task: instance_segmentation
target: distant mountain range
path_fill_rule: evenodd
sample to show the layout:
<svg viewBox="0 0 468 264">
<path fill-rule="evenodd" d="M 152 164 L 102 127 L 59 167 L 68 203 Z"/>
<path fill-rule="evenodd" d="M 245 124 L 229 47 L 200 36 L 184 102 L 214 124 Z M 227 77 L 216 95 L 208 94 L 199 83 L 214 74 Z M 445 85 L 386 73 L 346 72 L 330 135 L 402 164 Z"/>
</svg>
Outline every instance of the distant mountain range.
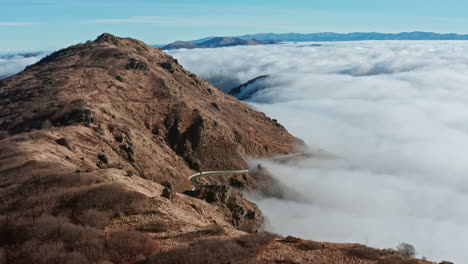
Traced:
<svg viewBox="0 0 468 264">
<path fill-rule="evenodd" d="M 246 45 L 256 45 L 271 44 L 275 44 L 279 41 L 271 40 L 259 40 L 254 38 L 250 39 L 244 39 L 233 37 L 209 37 L 203 39 L 192 41 L 177 41 L 170 44 L 162 47 L 163 50 L 179 49 L 184 48 L 188 49 L 201 48 L 211 48 L 224 47 Z"/>
<path fill-rule="evenodd" d="M 274 44 L 280 42 L 301 42 L 312 41 L 316 42 L 335 41 L 353 41 L 376 40 L 468 40 L 468 34 L 458 34 L 452 33 L 444 34 L 429 32 L 422 32 L 416 31 L 414 32 L 388 33 L 367 32 L 345 33 L 347 34 L 329 32 L 305 34 L 299 33 L 263 33 L 253 34 L 231 37 L 207 37 L 190 41 L 178 41 L 168 45 L 152 45 L 158 47 L 163 47 L 163 49 L 192 48 L 208 48 L 213 46 L 204 44 L 212 41 L 221 43 L 226 42 L 226 45 L 221 44 L 216 47 L 243 45 Z M 234 44 L 225 41 L 230 39 Z M 245 40 L 253 42 L 243 42 L 240 40 Z M 267 41 L 267 43 L 262 43 L 262 41 Z M 255 44 L 248 44 L 250 43 L 257 43 Z"/>
<path fill-rule="evenodd" d="M 309 34 L 291 33 L 284 33 L 280 34 L 272 33 L 263 33 L 239 36 L 240 39 L 249 39 L 253 38 L 261 40 L 268 39 L 272 39 L 280 41 L 289 41 L 293 42 L 310 41 L 350 41 L 373 40 L 468 40 L 468 35 L 461 35 L 452 33 L 448 34 L 444 34 L 429 32 L 417 32 L 387 33 L 378 33 L 374 32 L 366 33 L 350 33 L 344 34 L 338 33 L 327 32 L 323 33 L 313 33 Z"/>
</svg>

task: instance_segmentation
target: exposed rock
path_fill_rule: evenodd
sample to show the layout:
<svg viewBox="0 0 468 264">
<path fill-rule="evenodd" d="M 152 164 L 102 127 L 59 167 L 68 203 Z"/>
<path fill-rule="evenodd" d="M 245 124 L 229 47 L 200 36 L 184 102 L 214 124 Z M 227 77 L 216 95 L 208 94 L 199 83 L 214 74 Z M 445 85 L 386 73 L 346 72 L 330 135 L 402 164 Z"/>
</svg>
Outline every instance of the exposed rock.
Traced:
<svg viewBox="0 0 468 264">
<path fill-rule="evenodd" d="M 225 185 L 212 185 L 210 186 L 203 186 L 198 192 L 195 197 L 206 201 L 211 204 L 219 206 L 229 220 L 231 218 L 231 223 L 236 227 L 241 230 L 249 232 L 254 232 L 262 229 L 264 221 L 263 215 L 256 205 L 243 197 L 242 194 Z"/>
<path fill-rule="evenodd" d="M 174 187 L 172 183 L 168 181 L 166 181 L 161 184 L 165 187 L 164 188 L 163 191 L 161 195 L 161 196 L 166 198 L 172 201 L 173 199 L 173 189 Z"/>
<path fill-rule="evenodd" d="M 118 75 L 117 77 L 116 75 L 116 80 L 120 82 L 125 82 L 125 80 L 122 76 Z"/>
<path fill-rule="evenodd" d="M 170 62 L 163 62 L 158 64 L 164 69 L 171 73 L 174 73 L 174 69 L 175 70 L 173 66 Z"/>
<path fill-rule="evenodd" d="M 107 165 L 109 162 L 108 157 L 104 154 L 101 153 L 100 155 L 99 153 L 97 157 L 99 161 L 103 164 Z"/>
<path fill-rule="evenodd" d="M 132 58 L 133 59 L 130 59 L 128 64 L 126 65 L 126 69 L 129 70 L 135 70 L 144 71 L 148 70 L 148 65 L 144 62 L 140 60 Z"/>
<path fill-rule="evenodd" d="M 115 45 L 118 45 L 119 41 L 119 38 L 111 34 L 107 33 L 104 33 L 97 37 L 96 41 L 100 41 L 107 42 L 111 43 Z"/>
<path fill-rule="evenodd" d="M 73 148 L 68 140 L 64 137 L 60 138 L 54 141 L 57 143 L 57 144 L 67 148 L 68 149 L 72 151 L 73 151 Z"/>
</svg>

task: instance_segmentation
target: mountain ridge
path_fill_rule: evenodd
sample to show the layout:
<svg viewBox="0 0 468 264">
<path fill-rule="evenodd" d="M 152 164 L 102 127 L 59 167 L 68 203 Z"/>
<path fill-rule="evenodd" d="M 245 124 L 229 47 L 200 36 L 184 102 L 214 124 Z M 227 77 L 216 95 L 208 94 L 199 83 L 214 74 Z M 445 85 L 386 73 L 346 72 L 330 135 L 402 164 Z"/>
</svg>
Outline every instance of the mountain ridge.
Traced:
<svg viewBox="0 0 468 264">
<path fill-rule="evenodd" d="M 329 32 L 307 33 L 297 33 L 293 32 L 287 33 L 262 33 L 248 34 L 237 36 L 225 36 L 247 40 L 255 39 L 260 40 L 272 40 L 284 42 L 298 42 L 317 41 L 315 42 L 352 41 L 379 40 L 468 40 L 468 34 L 446 33 L 442 33 L 419 31 L 414 31 L 410 32 L 389 33 L 371 32 L 359 32 L 343 33 Z M 198 44 L 218 37 L 212 36 L 185 42 L 190 42 Z M 161 47 L 165 45 L 157 45 Z"/>
<path fill-rule="evenodd" d="M 299 42 L 304 41 L 315 41 L 319 42 L 324 41 L 354 41 L 377 40 L 468 40 L 468 34 L 442 33 L 416 31 L 411 32 L 390 33 L 368 32 L 338 33 L 331 32 L 313 33 L 306 34 L 298 33 L 269 33 L 249 34 L 238 37 L 244 39 L 256 38 L 259 39 L 275 39 L 281 41 L 295 41 Z"/>
<path fill-rule="evenodd" d="M 276 44 L 278 41 L 270 40 L 244 39 L 233 37 L 212 37 L 195 41 L 177 41 L 162 47 L 161 50 L 167 50 L 184 48 L 188 49 L 203 48 L 208 48 L 229 47 L 233 46 L 254 45 Z"/>
</svg>

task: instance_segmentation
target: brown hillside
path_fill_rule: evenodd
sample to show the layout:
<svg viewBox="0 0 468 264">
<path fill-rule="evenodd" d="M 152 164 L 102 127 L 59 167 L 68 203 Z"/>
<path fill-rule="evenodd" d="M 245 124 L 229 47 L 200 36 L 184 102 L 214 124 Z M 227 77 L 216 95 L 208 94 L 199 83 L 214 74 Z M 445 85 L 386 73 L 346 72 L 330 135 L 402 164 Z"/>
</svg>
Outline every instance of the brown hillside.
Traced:
<svg viewBox="0 0 468 264">
<path fill-rule="evenodd" d="M 37 139 L 26 141 L 24 151 L 36 152 L 35 160 L 56 162 L 77 170 L 95 170 L 120 169 L 131 175 L 135 175 L 160 182 L 167 180 L 174 182 L 178 190 L 189 187 L 186 177 L 194 171 L 204 170 L 242 169 L 246 167 L 243 157 L 263 157 L 278 153 L 292 153 L 300 142 L 281 126 L 266 116 L 251 109 L 245 104 L 224 93 L 186 70 L 172 57 L 137 40 L 119 38 L 109 34 L 103 34 L 95 41 L 70 47 L 52 54 L 23 72 L 0 83 L 0 129 L 12 136 L 33 135 Z"/>
</svg>

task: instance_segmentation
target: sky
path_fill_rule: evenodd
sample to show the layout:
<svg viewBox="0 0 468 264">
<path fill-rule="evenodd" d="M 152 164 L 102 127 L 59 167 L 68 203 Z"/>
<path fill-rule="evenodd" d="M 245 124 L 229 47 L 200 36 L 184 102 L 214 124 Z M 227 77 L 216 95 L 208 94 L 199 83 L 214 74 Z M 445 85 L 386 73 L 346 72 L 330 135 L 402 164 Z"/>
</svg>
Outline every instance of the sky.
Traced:
<svg viewBox="0 0 468 264">
<path fill-rule="evenodd" d="M 267 32 L 283 33 L 288 32 L 311 33 L 318 32 L 383 32 L 428 31 L 444 33 L 468 33 L 467 26 L 468 1 L 452 0 L 400 0 L 386 1 L 364 0 L 246 0 L 229 1 L 209 0 L 136 0 L 132 1 L 110 0 L 0 0 L 0 52 L 40 50 L 54 50 L 94 38 L 104 32 L 141 39 L 149 44 L 163 44 L 178 40 L 190 40 L 210 36 L 228 36 Z"/>
</svg>

